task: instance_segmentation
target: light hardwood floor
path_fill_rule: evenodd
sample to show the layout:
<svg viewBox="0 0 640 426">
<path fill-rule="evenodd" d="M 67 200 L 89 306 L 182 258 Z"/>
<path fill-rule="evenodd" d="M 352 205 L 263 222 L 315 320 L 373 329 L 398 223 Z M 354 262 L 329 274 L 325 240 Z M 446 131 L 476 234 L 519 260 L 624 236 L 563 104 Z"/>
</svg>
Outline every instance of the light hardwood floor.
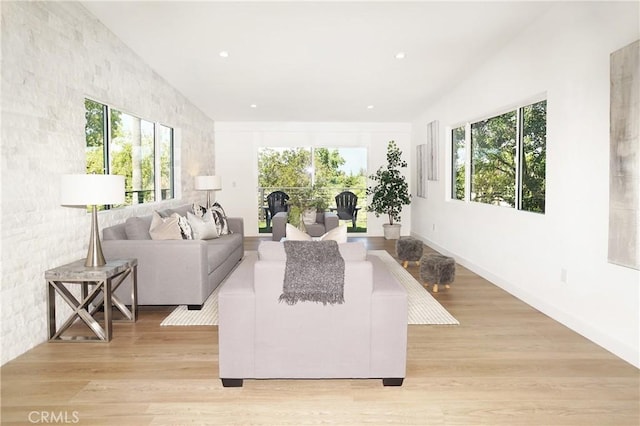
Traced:
<svg viewBox="0 0 640 426">
<path fill-rule="evenodd" d="M 43 416 L 60 423 L 116 425 L 207 424 L 297 425 L 310 424 L 352 425 L 373 424 L 440 425 L 640 425 L 640 377 L 637 369 L 520 301 L 466 269 L 458 266 L 456 279 L 451 288 L 434 295 L 460 322 L 459 326 L 409 326 L 406 378 L 403 387 L 383 387 L 380 380 L 246 380 L 243 388 L 222 388 L 218 375 L 217 327 L 159 327 L 160 322 L 172 308 L 143 308 L 136 324 L 114 324 L 113 341 L 107 344 L 44 343 L 0 368 L 2 384 L 2 425 L 44 423 Z M 378 238 L 363 238 L 369 249 L 385 249 L 395 256 L 393 242 Z M 256 249 L 258 238 L 246 238 L 246 250 Z M 410 266 L 409 271 L 417 277 L 418 266 Z"/>
</svg>

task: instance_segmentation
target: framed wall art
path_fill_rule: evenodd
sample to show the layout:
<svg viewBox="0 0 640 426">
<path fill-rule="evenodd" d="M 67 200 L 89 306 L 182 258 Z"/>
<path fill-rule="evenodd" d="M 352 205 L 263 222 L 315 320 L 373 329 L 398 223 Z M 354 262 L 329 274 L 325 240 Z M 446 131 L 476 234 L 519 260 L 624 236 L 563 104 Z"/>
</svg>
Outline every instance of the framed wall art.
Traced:
<svg viewBox="0 0 640 426">
<path fill-rule="evenodd" d="M 427 124 L 427 142 L 426 146 L 427 154 L 427 179 L 430 181 L 439 181 L 439 173 L 438 166 L 439 162 L 438 147 L 439 147 L 438 140 L 438 121 L 433 121 Z"/>
<path fill-rule="evenodd" d="M 423 198 L 427 198 L 427 175 L 426 171 L 427 157 L 427 144 L 422 144 L 417 146 L 417 154 L 416 158 L 417 164 L 417 183 L 416 196 Z"/>
<path fill-rule="evenodd" d="M 608 261 L 614 264 L 640 270 L 640 238 L 639 234 L 640 220 L 640 93 L 640 40 L 612 53 L 610 59 L 610 125 L 609 214 Z"/>
</svg>

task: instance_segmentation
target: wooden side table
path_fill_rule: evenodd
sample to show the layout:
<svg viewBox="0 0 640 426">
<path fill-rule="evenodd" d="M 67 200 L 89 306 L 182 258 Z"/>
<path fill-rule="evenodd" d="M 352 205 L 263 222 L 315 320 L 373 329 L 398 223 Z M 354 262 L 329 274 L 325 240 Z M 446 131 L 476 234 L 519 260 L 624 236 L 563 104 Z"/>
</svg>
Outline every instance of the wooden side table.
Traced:
<svg viewBox="0 0 640 426">
<path fill-rule="evenodd" d="M 112 335 L 112 307 L 116 307 L 123 317 L 120 321 L 129 322 L 135 322 L 137 318 L 137 259 L 111 260 L 101 267 L 86 267 L 83 259 L 44 272 L 48 290 L 48 321 L 49 341 L 56 342 L 62 341 L 85 342 L 99 341 L 104 342 L 110 342 Z M 130 274 L 132 276 L 131 305 L 131 310 L 116 297 L 112 294 Z M 56 292 L 74 311 L 65 322 L 56 331 Z M 95 336 L 65 336 L 61 335 L 75 322 L 78 317 L 94 332 Z M 67 285 L 81 284 L 81 300 L 77 299 L 69 290 Z M 104 328 L 96 319 L 96 313 L 104 306 Z"/>
</svg>

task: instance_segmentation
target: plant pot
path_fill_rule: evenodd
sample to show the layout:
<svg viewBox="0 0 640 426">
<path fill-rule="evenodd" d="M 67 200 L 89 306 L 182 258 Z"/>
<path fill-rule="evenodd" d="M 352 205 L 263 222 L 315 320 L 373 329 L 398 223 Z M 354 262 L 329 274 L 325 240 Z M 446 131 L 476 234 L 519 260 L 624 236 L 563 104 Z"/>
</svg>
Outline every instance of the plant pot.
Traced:
<svg viewBox="0 0 640 426">
<path fill-rule="evenodd" d="M 302 216 L 302 221 L 305 225 L 310 224 L 314 224 L 316 221 L 316 209 L 314 208 L 308 208 L 303 211 Z"/>
<path fill-rule="evenodd" d="M 384 238 L 387 239 L 392 240 L 396 240 L 400 238 L 400 234 L 401 226 L 400 224 L 383 224 Z"/>
</svg>

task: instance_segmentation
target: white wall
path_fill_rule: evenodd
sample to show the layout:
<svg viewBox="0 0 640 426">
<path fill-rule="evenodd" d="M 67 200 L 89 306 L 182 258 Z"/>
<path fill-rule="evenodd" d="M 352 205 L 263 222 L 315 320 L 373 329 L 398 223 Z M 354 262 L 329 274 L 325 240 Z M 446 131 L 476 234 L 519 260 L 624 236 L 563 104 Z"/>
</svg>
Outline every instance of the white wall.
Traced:
<svg viewBox="0 0 640 426">
<path fill-rule="evenodd" d="M 84 173 L 84 97 L 90 97 L 150 120 L 174 127 L 179 132 L 178 173 L 184 201 L 204 196 L 193 191 L 193 175 L 214 173 L 213 122 L 156 74 L 136 55 L 77 3 L 57 2 L 1 2 L 2 22 L 2 73 L 1 232 L 2 246 L 0 295 L 1 341 L 1 360 L 3 364 L 47 339 L 47 316 L 45 270 L 86 256 L 91 218 L 83 210 L 64 208 L 59 205 L 59 182 L 61 173 Z M 180 203 L 175 201 L 99 213 L 101 228 L 120 221 L 128 216 Z"/>
<path fill-rule="evenodd" d="M 386 155 L 387 143 L 394 139 L 402 151 L 404 159 L 409 160 L 411 126 L 407 123 L 295 123 L 273 122 L 216 122 L 215 127 L 216 151 L 216 169 L 223 179 L 223 190 L 216 195 L 228 215 L 244 217 L 246 236 L 258 236 L 258 217 L 257 194 L 258 184 L 257 157 L 258 149 L 262 147 L 310 146 L 353 147 L 366 147 L 368 151 L 368 174 L 374 173 L 380 165 L 386 164 Z M 389 220 L 385 217 L 376 218 L 373 213 L 367 213 L 367 236 L 382 236 L 382 224 Z M 410 231 L 411 213 L 409 207 L 405 207 L 402 214 L 402 233 L 408 235 Z M 407 177 L 411 175 L 410 167 L 405 169 Z M 361 211 L 358 215 L 366 213 Z"/>
<path fill-rule="evenodd" d="M 429 183 L 429 199 L 414 199 L 411 232 L 435 247 L 454 255 L 459 261 L 530 304 L 636 366 L 640 366 L 640 275 L 638 271 L 607 263 L 609 127 L 609 54 L 639 38 L 639 18 L 638 3 L 567 3 L 557 5 L 485 64 L 470 64 L 468 78 L 427 110 L 413 123 L 412 150 L 425 140 L 425 124 L 433 119 L 440 121 L 441 180 Z M 450 150 L 447 126 L 457 125 L 526 101 L 545 91 L 548 99 L 546 215 L 539 215 L 486 205 L 449 200 Z M 561 281 L 561 269 L 567 270 L 567 283 Z"/>
</svg>

